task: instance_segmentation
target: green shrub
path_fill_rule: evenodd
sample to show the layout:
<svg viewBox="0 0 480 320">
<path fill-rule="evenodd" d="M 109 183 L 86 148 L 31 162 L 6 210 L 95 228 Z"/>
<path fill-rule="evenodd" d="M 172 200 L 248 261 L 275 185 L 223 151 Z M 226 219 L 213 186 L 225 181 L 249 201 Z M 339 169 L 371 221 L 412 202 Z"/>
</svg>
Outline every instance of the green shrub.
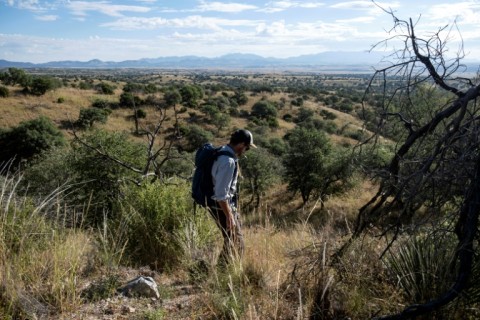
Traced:
<svg viewBox="0 0 480 320">
<path fill-rule="evenodd" d="M 15 163 L 18 163 L 22 159 L 29 159 L 52 147 L 65 144 L 65 140 L 62 134 L 48 118 L 42 116 L 36 119 L 22 122 L 17 126 L 9 130 L 0 131 L 0 148 L 3 152 L 0 152 L 0 163 L 15 158 Z"/>
<path fill-rule="evenodd" d="M 49 76 L 36 76 L 38 77 L 33 77 L 28 86 L 26 91 L 34 95 L 39 95 L 37 96 L 43 95 L 48 91 L 61 87 L 62 84 L 59 80 Z"/>
<path fill-rule="evenodd" d="M 213 140 L 213 134 L 199 126 L 195 125 L 191 125 L 186 135 L 186 138 L 188 143 L 187 150 L 189 151 L 193 151 L 200 147 L 204 144 L 208 142 Z"/>
<path fill-rule="evenodd" d="M 99 99 L 95 99 L 92 104 L 92 107 L 95 108 L 102 109 L 106 109 L 111 108 L 111 103 L 107 100 Z"/>
<path fill-rule="evenodd" d="M 11 94 L 10 93 L 7 87 L 3 86 L 0 86 L 0 97 L 7 97 Z"/>
<path fill-rule="evenodd" d="M 60 96 L 57 100 L 57 104 L 58 102 L 60 104 L 65 102 L 65 98 L 61 97 Z"/>
<path fill-rule="evenodd" d="M 114 93 L 115 87 L 107 83 L 103 82 L 102 82 L 96 86 L 97 91 L 102 94 L 111 95 L 115 94 Z"/>
<path fill-rule="evenodd" d="M 272 102 L 265 100 L 261 100 L 254 104 L 252 108 L 251 115 L 258 118 L 262 119 L 275 118 L 277 115 L 277 110 Z"/>
<path fill-rule="evenodd" d="M 209 222 L 207 214 L 203 212 L 197 216 L 193 214 L 189 183 L 180 182 L 168 185 L 157 182 L 144 184 L 140 187 L 128 187 L 122 188 L 126 198 L 121 201 L 119 210 L 122 216 L 118 223 L 126 226 L 128 236 L 127 255 L 133 263 L 140 265 L 147 264 L 156 269 L 164 270 L 172 268 L 180 263 L 187 253 L 187 249 L 192 246 L 205 247 L 210 244 L 213 238 L 210 230 L 216 230 Z M 195 239 L 191 239 L 190 229 L 199 226 L 204 227 L 195 231 Z"/>
<path fill-rule="evenodd" d="M 75 124 L 79 127 L 84 128 L 92 128 L 95 122 L 106 123 L 108 119 L 108 115 L 112 112 L 108 109 L 101 109 L 93 107 L 94 108 L 81 108 L 80 111 L 79 117 Z"/>
</svg>

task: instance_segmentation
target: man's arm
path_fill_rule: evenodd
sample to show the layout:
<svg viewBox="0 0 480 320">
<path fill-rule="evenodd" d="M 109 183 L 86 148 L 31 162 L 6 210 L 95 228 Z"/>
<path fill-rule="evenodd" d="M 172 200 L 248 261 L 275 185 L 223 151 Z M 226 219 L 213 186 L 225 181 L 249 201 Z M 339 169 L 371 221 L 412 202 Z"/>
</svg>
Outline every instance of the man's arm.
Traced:
<svg viewBox="0 0 480 320">
<path fill-rule="evenodd" d="M 217 202 L 220 206 L 226 217 L 227 227 L 227 231 L 233 230 L 235 226 L 235 219 L 234 219 L 232 211 L 228 202 L 229 201 L 224 200 L 222 201 L 217 201 Z"/>
</svg>

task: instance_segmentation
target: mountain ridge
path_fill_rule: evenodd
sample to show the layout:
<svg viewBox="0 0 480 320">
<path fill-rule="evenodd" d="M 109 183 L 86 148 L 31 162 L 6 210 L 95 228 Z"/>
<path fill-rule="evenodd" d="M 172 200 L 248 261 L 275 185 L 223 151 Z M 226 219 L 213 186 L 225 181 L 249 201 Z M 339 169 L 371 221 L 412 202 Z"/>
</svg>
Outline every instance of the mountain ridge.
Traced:
<svg viewBox="0 0 480 320">
<path fill-rule="evenodd" d="M 368 67 L 379 62 L 383 56 L 377 53 L 357 52 L 325 52 L 317 54 L 302 55 L 286 58 L 281 58 L 265 57 L 255 54 L 233 53 L 211 58 L 191 55 L 181 56 L 171 56 L 152 58 L 133 59 L 120 61 L 104 61 L 97 59 L 86 61 L 65 60 L 40 63 L 8 61 L 4 59 L 0 59 L 0 68 L 11 67 L 38 68 L 152 68 L 258 68 L 293 67 L 326 66 L 347 66 L 351 65 Z"/>
</svg>

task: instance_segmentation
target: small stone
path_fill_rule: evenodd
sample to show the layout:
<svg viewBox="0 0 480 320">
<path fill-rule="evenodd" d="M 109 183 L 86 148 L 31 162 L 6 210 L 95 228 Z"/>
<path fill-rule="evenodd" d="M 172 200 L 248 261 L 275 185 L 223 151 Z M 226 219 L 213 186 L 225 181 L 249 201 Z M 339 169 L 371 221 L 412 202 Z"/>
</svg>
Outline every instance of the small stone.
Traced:
<svg viewBox="0 0 480 320">
<path fill-rule="evenodd" d="M 136 309 L 130 306 L 126 305 L 125 304 L 122 308 L 122 313 L 125 314 L 133 313 L 137 310 Z"/>
</svg>

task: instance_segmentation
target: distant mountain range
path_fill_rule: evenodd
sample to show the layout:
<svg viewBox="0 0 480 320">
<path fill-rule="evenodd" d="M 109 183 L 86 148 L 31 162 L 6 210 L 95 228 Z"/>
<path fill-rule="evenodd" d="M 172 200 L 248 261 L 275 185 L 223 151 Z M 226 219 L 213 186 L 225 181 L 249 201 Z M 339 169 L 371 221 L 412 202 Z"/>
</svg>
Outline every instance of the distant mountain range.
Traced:
<svg viewBox="0 0 480 320">
<path fill-rule="evenodd" d="M 212 69 L 235 69 L 239 68 L 246 69 L 269 69 L 280 68 L 285 69 L 306 68 L 311 67 L 316 68 L 321 67 L 337 69 L 359 69 L 371 70 L 371 66 L 379 63 L 384 55 L 379 53 L 357 52 L 325 52 L 323 53 L 286 58 L 267 58 L 253 54 L 229 54 L 213 58 L 194 56 L 179 56 L 152 58 L 146 58 L 137 60 L 113 61 L 103 61 L 96 59 L 88 61 L 55 61 L 43 63 L 17 62 L 4 60 L 0 60 L 0 68 L 10 67 L 27 68 L 154 68 L 177 69 L 201 69 L 205 68 Z"/>
<path fill-rule="evenodd" d="M 373 66 L 380 66 L 382 58 L 388 55 L 387 53 L 373 52 L 324 52 L 318 54 L 304 55 L 287 58 L 268 58 L 253 54 L 243 54 L 237 53 L 224 55 L 219 57 L 211 58 L 195 56 L 179 56 L 152 58 L 146 58 L 137 60 L 113 61 L 103 61 L 96 59 L 88 61 L 55 61 L 43 63 L 15 62 L 4 60 L 0 60 L 0 68 L 12 67 L 25 68 L 91 68 L 100 69 L 123 68 L 150 68 L 173 69 L 246 69 L 289 70 L 347 72 L 371 72 Z M 469 65 L 469 71 L 475 72 L 480 63 L 473 63 Z"/>
</svg>

